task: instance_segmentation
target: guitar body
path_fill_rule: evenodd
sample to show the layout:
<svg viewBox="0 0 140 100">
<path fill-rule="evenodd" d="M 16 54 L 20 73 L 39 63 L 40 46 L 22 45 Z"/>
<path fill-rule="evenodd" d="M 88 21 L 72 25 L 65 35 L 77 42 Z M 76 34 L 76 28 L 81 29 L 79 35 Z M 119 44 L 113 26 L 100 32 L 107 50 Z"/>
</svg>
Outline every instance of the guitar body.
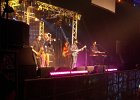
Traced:
<svg viewBox="0 0 140 100">
<path fill-rule="evenodd" d="M 63 57 L 67 57 L 67 56 L 71 55 L 70 46 L 69 42 L 65 42 L 63 49 L 62 55 Z"/>
<path fill-rule="evenodd" d="M 36 58 L 39 58 L 40 57 L 40 53 L 35 50 L 32 48 L 32 50 L 35 54 Z"/>
<path fill-rule="evenodd" d="M 67 47 L 64 47 L 63 50 L 63 54 L 62 54 L 65 58 L 67 56 L 69 51 Z"/>
<path fill-rule="evenodd" d="M 66 57 L 72 54 L 68 51 L 67 52 L 63 52 L 63 57 Z"/>
<path fill-rule="evenodd" d="M 73 51 L 72 56 L 77 56 L 78 54 L 78 52 L 74 52 Z"/>
<path fill-rule="evenodd" d="M 46 55 L 43 48 L 40 48 L 39 52 L 38 52 L 34 49 L 31 47 L 33 52 L 35 53 L 36 59 L 39 59 L 39 65 L 40 67 L 44 67 L 48 66 L 49 62 L 47 61 L 49 61 L 47 53 Z"/>
</svg>

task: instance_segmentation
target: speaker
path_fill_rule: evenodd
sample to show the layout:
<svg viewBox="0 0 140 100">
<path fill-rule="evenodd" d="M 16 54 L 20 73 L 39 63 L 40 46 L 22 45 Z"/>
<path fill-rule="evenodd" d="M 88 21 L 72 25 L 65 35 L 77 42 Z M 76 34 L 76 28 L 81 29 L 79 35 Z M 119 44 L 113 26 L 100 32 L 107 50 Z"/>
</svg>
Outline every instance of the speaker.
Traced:
<svg viewBox="0 0 140 100">
<path fill-rule="evenodd" d="M 87 71 L 90 73 L 94 71 L 94 67 L 96 66 L 87 66 Z"/>
<path fill-rule="evenodd" d="M 98 73 L 104 73 L 105 66 L 103 65 L 96 65 L 94 68 L 94 70 Z"/>
<path fill-rule="evenodd" d="M 5 48 L 10 48 L 17 47 L 25 45 L 29 45 L 29 25 L 28 25 L 25 23 L 18 21 L 11 20 L 7 19 L 0 18 L 0 35 L 1 33 L 0 40 L 0 48 L 4 49 Z"/>
<path fill-rule="evenodd" d="M 57 71 L 70 71 L 72 69 L 68 67 L 60 67 L 55 70 Z"/>
<path fill-rule="evenodd" d="M 104 73 L 105 66 L 103 65 L 96 65 L 94 66 L 87 66 L 87 69 L 89 73 Z"/>
<path fill-rule="evenodd" d="M 46 67 L 42 68 L 39 68 L 38 70 L 38 74 L 40 74 L 40 77 L 45 78 L 46 77 L 50 77 L 50 72 L 54 71 L 54 67 Z"/>
</svg>

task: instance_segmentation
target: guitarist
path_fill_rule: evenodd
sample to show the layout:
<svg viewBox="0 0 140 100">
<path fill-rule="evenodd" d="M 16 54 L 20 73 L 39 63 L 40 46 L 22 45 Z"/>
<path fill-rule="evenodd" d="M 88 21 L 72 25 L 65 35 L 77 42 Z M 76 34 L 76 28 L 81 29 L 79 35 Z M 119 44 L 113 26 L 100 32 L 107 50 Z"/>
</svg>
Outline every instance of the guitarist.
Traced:
<svg viewBox="0 0 140 100">
<path fill-rule="evenodd" d="M 76 68 L 77 56 L 79 55 L 74 51 L 77 50 L 78 50 L 78 46 L 77 45 L 78 41 L 76 41 L 72 44 L 71 48 L 72 54 L 72 69 Z"/>
<path fill-rule="evenodd" d="M 76 67 L 77 57 L 79 52 L 84 50 L 85 47 L 86 49 L 86 46 L 83 47 L 79 49 L 78 48 L 77 43 L 78 45 L 78 41 L 75 41 L 73 45 L 72 43 L 71 49 L 72 55 L 72 69 L 75 69 Z"/>
<path fill-rule="evenodd" d="M 76 67 L 77 59 L 79 50 L 80 51 L 82 51 L 82 48 L 81 50 L 79 49 L 78 48 L 77 43 L 78 45 L 78 41 L 76 41 L 72 44 L 71 48 L 72 56 L 72 69 L 75 69 Z"/>
<path fill-rule="evenodd" d="M 71 55 L 70 46 L 69 42 L 65 42 L 63 48 L 62 54 L 63 58 L 64 66 L 67 67 L 67 66 L 70 67 L 71 59 Z"/>
<path fill-rule="evenodd" d="M 70 46 L 69 42 L 65 42 L 64 44 L 63 51 L 63 55 L 62 53 L 63 57 L 68 57 L 66 56 L 70 55 Z"/>
<path fill-rule="evenodd" d="M 44 67 L 43 65 L 45 57 L 43 50 L 45 50 L 43 48 L 43 44 L 41 40 L 41 36 L 39 35 L 38 35 L 35 40 L 31 43 L 31 47 L 33 52 L 35 62 L 37 66 L 38 73 L 37 73 L 39 76 L 40 72 L 39 71 L 42 65 Z"/>
</svg>

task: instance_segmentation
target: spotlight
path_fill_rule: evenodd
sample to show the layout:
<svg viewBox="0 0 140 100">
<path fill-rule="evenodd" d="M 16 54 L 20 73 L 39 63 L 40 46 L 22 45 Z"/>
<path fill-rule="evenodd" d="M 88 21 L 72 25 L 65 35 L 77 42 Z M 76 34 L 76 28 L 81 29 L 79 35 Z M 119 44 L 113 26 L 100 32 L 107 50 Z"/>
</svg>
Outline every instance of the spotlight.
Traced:
<svg viewBox="0 0 140 100">
<path fill-rule="evenodd" d="M 35 21 L 39 21 L 39 19 L 37 18 L 35 18 Z"/>
<path fill-rule="evenodd" d="M 118 2 L 121 2 L 121 0 L 118 0 Z"/>
</svg>

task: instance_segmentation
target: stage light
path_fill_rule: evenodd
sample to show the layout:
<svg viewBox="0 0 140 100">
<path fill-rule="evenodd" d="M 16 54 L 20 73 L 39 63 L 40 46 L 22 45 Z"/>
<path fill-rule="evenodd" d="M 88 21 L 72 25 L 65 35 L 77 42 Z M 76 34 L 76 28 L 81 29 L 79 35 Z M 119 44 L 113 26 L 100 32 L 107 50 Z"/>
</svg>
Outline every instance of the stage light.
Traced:
<svg viewBox="0 0 140 100">
<path fill-rule="evenodd" d="M 35 18 L 35 21 L 39 21 L 39 19 L 37 18 Z"/>
<path fill-rule="evenodd" d="M 63 72 L 50 72 L 51 77 L 52 76 L 59 75 L 63 75 L 70 74 L 70 71 L 67 71 Z"/>
<path fill-rule="evenodd" d="M 113 71 L 117 71 L 117 68 L 111 68 L 110 69 L 106 69 L 104 70 L 108 72 Z"/>
<path fill-rule="evenodd" d="M 84 71 L 67 71 L 55 72 L 50 72 L 50 75 L 53 76 L 62 75 L 75 74 L 85 74 L 89 72 L 86 70 L 82 70 Z"/>
<path fill-rule="evenodd" d="M 88 71 L 86 70 L 84 71 L 71 71 L 71 74 L 79 74 L 88 73 Z"/>
<path fill-rule="evenodd" d="M 121 2 L 121 0 L 118 0 L 118 2 Z"/>
</svg>

